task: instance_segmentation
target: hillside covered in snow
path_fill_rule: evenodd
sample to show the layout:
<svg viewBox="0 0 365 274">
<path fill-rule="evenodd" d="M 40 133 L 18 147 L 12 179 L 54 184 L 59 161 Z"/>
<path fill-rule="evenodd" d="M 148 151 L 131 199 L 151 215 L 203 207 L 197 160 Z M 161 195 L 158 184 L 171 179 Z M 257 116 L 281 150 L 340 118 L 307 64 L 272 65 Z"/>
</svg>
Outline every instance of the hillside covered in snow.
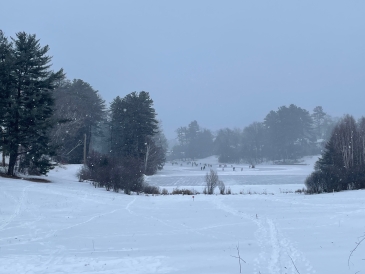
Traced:
<svg viewBox="0 0 365 274">
<path fill-rule="evenodd" d="M 78 182 L 76 175 L 80 165 L 65 165 L 52 170 L 47 178 L 51 183 L 40 183 L 0 177 L 0 273 L 200 273 L 240 273 L 239 256 L 242 273 L 298 273 L 305 274 L 324 273 L 361 273 L 365 271 L 365 241 L 354 250 L 357 242 L 365 237 L 365 191 L 361 190 L 317 195 L 298 194 L 293 191 L 304 187 L 304 179 L 312 170 L 315 157 L 305 159 L 304 165 L 259 165 L 254 170 L 246 166 L 236 166 L 235 171 L 230 165 L 222 169 L 214 156 L 200 161 L 202 165 L 208 164 L 217 170 L 219 177 L 232 191 L 233 195 L 168 195 L 128 195 L 106 191 L 101 188 L 95 188 L 87 182 Z M 202 190 L 207 169 L 202 171 L 198 160 L 198 167 L 185 162 L 169 163 L 156 175 L 145 178 L 148 183 L 171 190 L 176 187 Z"/>
</svg>

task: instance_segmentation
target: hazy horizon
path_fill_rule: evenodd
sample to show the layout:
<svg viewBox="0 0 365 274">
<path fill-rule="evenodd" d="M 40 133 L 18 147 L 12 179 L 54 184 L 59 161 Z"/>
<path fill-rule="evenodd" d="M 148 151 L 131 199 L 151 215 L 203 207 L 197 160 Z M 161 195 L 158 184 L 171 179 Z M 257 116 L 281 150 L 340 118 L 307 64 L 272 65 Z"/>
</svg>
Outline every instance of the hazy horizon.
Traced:
<svg viewBox="0 0 365 274">
<path fill-rule="evenodd" d="M 170 139 L 175 137 L 175 130 L 195 120 L 203 127 L 213 130 L 246 126 L 255 121 L 262 121 L 267 113 L 283 105 L 295 104 L 310 111 L 319 104 L 330 115 L 339 117 L 348 112 L 358 118 L 364 114 L 365 90 L 365 38 L 360 34 L 365 32 L 364 12 L 365 2 L 315 1 L 303 2 L 283 1 L 279 3 L 267 1 L 255 2 L 187 1 L 181 2 L 159 1 L 144 1 L 132 2 L 112 1 L 104 2 L 80 0 L 59 2 L 42 0 L 35 3 L 23 0 L 2 2 L 3 13 L 0 19 L 0 27 L 8 37 L 20 31 L 36 34 L 42 45 L 49 45 L 55 70 L 63 67 L 69 79 L 81 79 L 91 84 L 109 104 L 118 95 L 122 97 L 133 91 L 148 91 L 153 99 L 158 117 L 162 121 L 166 136 Z"/>
</svg>

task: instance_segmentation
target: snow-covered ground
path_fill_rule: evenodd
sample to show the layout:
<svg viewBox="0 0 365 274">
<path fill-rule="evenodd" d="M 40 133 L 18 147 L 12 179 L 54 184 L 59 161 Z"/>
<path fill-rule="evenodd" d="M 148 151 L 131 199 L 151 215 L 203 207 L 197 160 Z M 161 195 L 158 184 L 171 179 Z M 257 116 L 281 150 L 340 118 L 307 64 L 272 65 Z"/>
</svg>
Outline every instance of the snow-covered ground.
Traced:
<svg viewBox="0 0 365 274">
<path fill-rule="evenodd" d="M 197 273 L 240 273 L 237 248 L 242 259 L 242 273 L 318 273 L 329 274 L 365 273 L 365 241 L 354 251 L 348 265 L 349 255 L 365 232 L 365 190 L 317 195 L 307 195 L 283 192 L 283 190 L 294 190 L 304 187 L 303 180 L 312 171 L 315 157 L 305 159 L 308 165 L 288 166 L 259 165 L 256 169 L 250 169 L 246 166 L 236 166 L 236 172 L 229 165 L 224 171 L 218 167 L 215 157 L 200 161 L 211 165 L 218 171 L 220 179 L 236 193 L 241 191 L 262 193 L 266 191 L 267 195 L 195 195 L 194 200 L 191 196 L 173 195 L 166 196 L 124 195 L 93 188 L 90 184 L 78 182 L 75 176 L 79 166 L 69 165 L 51 171 L 48 178 L 53 183 L 37 183 L 21 180 L 0 178 L 0 273 Z M 206 172 L 185 163 L 174 165 L 167 163 L 165 169 L 158 174 L 146 179 L 152 184 L 171 189 L 177 187 L 194 188 L 200 192 Z"/>
</svg>

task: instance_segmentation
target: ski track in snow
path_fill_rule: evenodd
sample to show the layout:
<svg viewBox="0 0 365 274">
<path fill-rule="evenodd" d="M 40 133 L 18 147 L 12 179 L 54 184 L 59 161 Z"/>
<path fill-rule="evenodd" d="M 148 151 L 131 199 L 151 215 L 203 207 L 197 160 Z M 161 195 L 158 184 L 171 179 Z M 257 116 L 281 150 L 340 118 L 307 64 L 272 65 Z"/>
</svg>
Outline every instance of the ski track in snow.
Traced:
<svg viewBox="0 0 365 274">
<path fill-rule="evenodd" d="M 68 230 L 91 222 L 96 219 L 104 216 L 112 214 L 118 211 L 127 210 L 131 213 L 129 207 L 135 202 L 136 198 L 135 198 L 124 207 L 119 207 L 115 209 L 94 215 L 88 218 L 87 220 L 57 229 L 52 229 L 47 231 L 43 231 L 29 237 L 31 235 L 19 235 L 10 237 L 0 238 L 0 242 L 1 241 L 17 238 L 17 239 L 25 237 L 30 239 L 20 242 L 16 242 L 5 245 L 22 245 L 28 242 L 37 242 L 49 238 L 62 231 Z M 0 231 L 7 229 L 9 229 L 8 225 L 17 217 L 22 210 L 24 206 L 26 198 L 26 190 L 33 186 L 31 185 L 23 188 L 21 197 L 17 200 L 15 199 L 16 202 L 19 203 L 18 206 L 14 212 L 0 227 Z M 80 194 L 74 197 L 84 202 L 89 195 L 85 191 Z M 67 192 L 62 193 L 53 190 L 47 189 L 47 194 L 54 194 L 63 196 L 67 196 L 69 194 Z M 16 227 L 28 226 L 28 228 L 31 223 L 35 223 L 43 218 L 39 215 L 38 218 L 31 222 L 26 222 Z M 97 203 L 105 205 L 109 205 L 109 203 L 104 203 L 99 201 Z M 89 200 L 94 202 L 97 200 Z"/>
<path fill-rule="evenodd" d="M 68 251 L 63 245 L 49 245 L 49 255 L 30 255 L 26 257 L 22 257 L 22 262 L 18 263 L 18 257 L 13 255 L 7 256 L 0 256 L 0 259 L 5 260 L 6 264 L 0 265 L 0 273 L 101 273 L 170 273 L 173 269 L 164 265 L 165 256 L 139 256 L 129 257 L 123 256 L 122 258 L 104 257 L 101 259 L 89 257 L 93 253 L 108 253 L 110 250 L 100 250 L 94 251 L 76 249 L 74 253 L 81 254 L 81 257 L 73 258 L 68 255 Z M 47 231 L 42 231 L 34 235 L 27 234 L 17 235 L 1 238 L 0 241 L 8 241 L 2 247 L 10 246 L 14 247 L 24 245 L 32 242 L 36 242 L 45 246 L 50 244 L 46 240 L 54 236 L 59 232 L 71 229 L 92 222 L 98 218 L 112 214 L 116 212 L 126 210 L 132 215 L 137 215 L 130 209 L 138 197 L 134 197 L 127 205 L 120 205 L 112 210 L 105 211 L 94 215 L 81 222 L 79 222 L 57 229 L 51 229 Z M 0 232 L 10 228 L 10 224 L 25 210 L 30 206 L 34 206 L 30 201 L 27 201 L 27 191 L 32 185 L 23 188 L 18 199 L 3 190 L 4 195 L 16 205 L 15 209 L 5 221 L 1 223 Z M 89 199 L 88 191 L 71 191 L 59 192 L 53 189 L 42 189 L 43 193 L 47 196 L 52 195 L 71 197 L 82 202 L 91 201 L 97 204 L 109 206 L 113 204 L 108 202 L 110 199 L 104 195 L 99 195 L 105 199 L 95 200 Z M 112 252 L 125 252 L 130 251 L 130 249 L 119 249 Z M 15 227 L 29 226 L 31 222 L 27 222 Z M 72 209 L 79 206 L 76 202 L 71 208 Z M 39 221 L 43 217 L 39 217 L 32 222 Z M 13 239 L 23 238 L 20 242 Z M 36 214 L 32 213 L 33 217 Z"/>
<path fill-rule="evenodd" d="M 134 211 L 131 211 L 130 207 L 136 200 L 136 196 L 134 199 L 127 204 L 125 208 L 130 214 L 133 214 L 136 215 L 132 212 Z"/>
<path fill-rule="evenodd" d="M 337 272 L 342 263 L 341 259 L 348 254 L 342 250 L 350 250 L 353 246 L 335 238 L 335 245 L 327 235 L 328 231 L 337 233 L 332 237 L 342 236 L 342 222 L 362 217 L 365 211 L 363 198 L 355 192 L 317 196 L 288 195 L 242 196 L 243 200 L 225 196 L 196 196 L 194 203 L 182 196 L 153 197 L 120 195 L 70 180 L 57 180 L 52 184 L 7 183 L 4 178 L 5 188 L 1 190 L 5 211 L 0 212 L 0 273 L 106 273 L 238 273 L 236 266 L 228 253 L 234 252 L 232 246 L 237 239 L 244 240 L 253 247 L 240 247 L 246 263 L 242 265 L 242 273 L 267 274 L 303 274 L 328 273 L 323 267 L 322 258 L 316 258 L 312 251 L 318 252 L 322 246 L 327 253 L 326 263 L 331 267 L 331 273 L 348 273 L 342 270 Z M 191 185 L 199 186 L 198 177 L 181 176 L 173 179 L 165 177 L 160 187 L 166 185 L 171 187 Z M 322 237 L 320 247 L 316 245 L 316 238 L 307 245 L 302 235 L 307 226 L 313 237 Z M 103 234 L 102 230 L 106 224 L 112 227 L 119 220 L 128 220 L 129 227 L 125 229 L 122 225 Z M 358 267 L 349 273 L 358 273 L 364 263 L 361 248 L 357 264 L 354 257 L 352 267 Z M 357 222 L 353 221 L 345 227 L 354 234 L 359 230 L 362 234 L 362 226 L 352 228 Z M 208 272 L 209 262 L 216 267 L 222 265 L 233 268 L 226 272 L 212 267 Z M 181 265 L 183 255 L 190 262 L 185 265 Z M 217 213 L 211 214 L 212 204 L 217 208 Z M 335 260 L 328 251 L 332 251 L 336 247 Z M 131 241 L 137 235 L 141 242 Z M 156 176 L 153 180 L 157 185 L 160 178 Z M 160 244 L 167 247 L 169 252 L 164 251 Z M 300 214 L 310 218 L 301 218 L 295 210 Z M 188 249 L 189 245 L 195 245 L 195 249 Z M 260 183 L 267 178 L 260 176 Z M 310 215 L 315 213 L 319 216 L 314 218 Z M 255 215 L 257 207 L 260 216 Z M 248 205 L 247 211 L 241 209 Z M 115 216 L 121 216 L 116 222 Z M 181 216 L 175 214 L 181 212 Z"/>
<path fill-rule="evenodd" d="M 22 209 L 23 209 L 27 194 L 27 189 L 28 189 L 34 185 L 28 185 L 30 186 L 26 186 L 22 189 L 22 193 L 18 201 L 15 201 L 13 202 L 18 204 L 18 205 L 14 211 L 9 217 L 7 220 L 6 220 L 1 224 L 0 225 L 0 231 L 3 231 L 17 216 L 21 213 Z"/>
<path fill-rule="evenodd" d="M 290 274 L 298 273 L 295 267 L 296 266 L 300 271 L 301 274 L 312 274 L 316 273 L 310 263 L 301 252 L 296 249 L 289 239 L 284 237 L 279 231 L 274 221 L 266 216 L 255 217 L 230 207 L 221 201 L 213 200 L 213 201 L 218 209 L 225 211 L 233 215 L 242 217 L 256 224 L 257 230 L 255 234 L 256 240 L 261 250 L 260 254 L 258 256 L 254 261 L 254 274 L 264 274 L 262 273 L 278 274 L 285 273 Z M 291 259 L 294 261 L 295 265 L 294 267 L 293 263 Z"/>
<path fill-rule="evenodd" d="M 131 202 L 128 203 L 125 209 L 131 214 L 142 218 L 150 220 L 154 220 L 170 228 L 172 228 L 173 229 L 169 231 L 169 233 L 174 234 L 178 234 L 192 232 L 198 234 L 199 236 L 208 237 L 213 239 L 217 239 L 217 237 L 206 233 L 202 233 L 201 231 L 203 231 L 215 228 L 220 227 L 228 226 L 237 224 L 238 223 L 230 224 L 224 224 L 220 225 L 206 226 L 198 228 L 193 228 L 187 225 L 182 223 L 177 225 L 172 224 L 167 220 L 163 220 L 152 215 L 148 215 L 148 216 L 140 214 L 137 214 L 130 209 L 130 206 L 135 203 L 136 199 L 135 197 Z M 156 233 L 152 233 L 148 234 L 144 233 L 143 235 L 153 235 Z M 160 235 L 160 232 L 156 234 Z M 137 234 L 140 235 L 142 234 Z"/>
</svg>

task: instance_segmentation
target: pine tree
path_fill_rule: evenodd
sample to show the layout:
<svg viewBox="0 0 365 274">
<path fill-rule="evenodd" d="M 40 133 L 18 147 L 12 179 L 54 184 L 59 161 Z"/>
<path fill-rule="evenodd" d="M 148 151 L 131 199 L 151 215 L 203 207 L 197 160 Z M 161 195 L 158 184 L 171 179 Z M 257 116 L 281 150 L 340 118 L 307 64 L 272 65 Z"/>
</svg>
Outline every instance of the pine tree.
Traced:
<svg viewBox="0 0 365 274">
<path fill-rule="evenodd" d="M 315 165 L 316 176 L 320 182 L 320 186 L 316 186 L 317 188 L 316 192 L 330 192 L 334 190 L 339 191 L 342 189 L 341 182 L 343 183 L 343 175 L 347 172 L 345 170 L 341 153 L 337 146 L 337 138 L 338 128 L 336 128 L 334 133 L 326 144 L 321 156 Z"/>
<path fill-rule="evenodd" d="M 328 192 L 345 190 L 350 189 L 359 189 L 365 187 L 365 174 L 364 170 L 365 164 L 364 160 L 365 150 L 365 140 L 364 136 L 365 128 L 365 118 L 362 118 L 357 124 L 351 115 L 345 115 L 335 127 L 329 140 L 326 144 L 321 157 L 318 160 L 315 165 L 315 172 L 307 178 L 306 183 L 307 189 L 311 192 Z"/>
<path fill-rule="evenodd" d="M 124 98 L 116 97 L 111 104 L 110 109 L 110 139 L 111 155 L 113 168 L 121 167 L 121 175 L 120 188 L 124 189 L 124 192 L 128 194 L 132 191 L 141 191 L 143 184 L 143 174 L 153 174 L 163 165 L 165 158 L 160 152 L 164 152 L 159 145 L 159 138 L 158 121 L 155 119 L 156 115 L 152 100 L 147 92 L 142 91 L 141 93 L 134 92 L 125 96 Z"/>
<path fill-rule="evenodd" d="M 250 125 L 244 128 L 242 133 L 242 137 L 241 156 L 244 161 L 252 165 L 256 165 L 258 163 L 262 162 L 264 157 L 265 139 L 266 134 L 264 124 L 259 122 L 255 122 Z"/>
<path fill-rule="evenodd" d="M 310 154 L 312 149 L 314 146 L 314 135 L 312 129 L 312 120 L 309 112 L 292 104 L 289 107 L 283 106 L 276 111 L 272 111 L 266 116 L 264 124 L 268 135 L 269 143 L 269 147 L 271 147 L 270 158 L 274 160 L 283 159 L 295 159 Z"/>
<path fill-rule="evenodd" d="M 150 97 L 148 92 L 141 91 L 140 93 L 134 92 L 126 96 L 122 99 L 119 97 L 115 98 L 111 105 L 111 140 L 111 150 L 114 155 L 125 156 L 132 156 L 142 160 L 145 156 L 147 148 L 147 137 L 152 136 L 158 132 L 158 121 L 155 119 L 156 115 L 155 110 L 153 107 L 153 101 Z"/>
<path fill-rule="evenodd" d="M 200 158 L 204 158 L 213 154 L 214 147 L 213 140 L 213 135 L 210 130 L 200 127 L 197 121 L 193 120 L 187 127 L 181 127 L 176 130 L 178 140 L 180 145 L 175 146 L 174 149 L 175 152 L 174 157 L 179 158 L 183 157 L 193 159 Z M 176 154 L 178 151 L 180 155 Z"/>
<path fill-rule="evenodd" d="M 217 153 L 219 162 L 228 163 L 236 163 L 240 161 L 240 150 L 241 132 L 237 129 L 233 130 L 226 128 L 227 129 L 222 129 L 218 131 L 218 133 L 214 142 L 216 153 Z"/>
<path fill-rule="evenodd" d="M 12 80 L 11 68 L 13 59 L 12 50 L 12 45 L 4 35 L 4 34 L 0 29 L 0 144 L 3 156 L 3 164 L 5 167 L 5 154 L 6 154 L 4 141 L 5 135 L 5 118 L 7 110 L 8 102 L 10 95 L 10 87 L 13 81 Z"/>
<path fill-rule="evenodd" d="M 52 126 L 51 119 L 53 112 L 53 101 L 52 92 L 58 83 L 64 76 L 62 69 L 57 72 L 50 71 L 51 63 L 51 57 L 47 55 L 49 46 L 41 47 L 39 41 L 35 35 L 30 35 L 23 32 L 16 33 L 16 39 L 12 38 L 11 57 L 10 67 L 7 72 L 8 74 L 2 77 L 1 82 L 6 82 L 6 105 L 3 110 L 3 126 L 5 130 L 4 137 L 4 146 L 10 157 L 9 162 L 8 175 L 14 176 L 14 167 L 20 155 L 22 155 L 23 165 L 30 167 L 44 175 L 51 167 L 48 157 L 52 152 L 49 142 L 49 130 Z"/>
<path fill-rule="evenodd" d="M 55 125 L 51 132 L 52 142 L 57 148 L 57 159 L 63 161 L 70 163 L 81 163 L 83 159 L 83 151 L 84 137 L 86 133 L 86 156 L 89 154 L 92 137 L 98 135 L 100 130 L 100 126 L 105 120 L 105 103 L 99 95 L 97 90 L 94 90 L 90 84 L 79 79 L 75 79 L 72 81 L 66 81 L 54 91 L 55 105 L 54 119 Z"/>
<path fill-rule="evenodd" d="M 323 110 L 322 106 L 316 106 L 313 110 L 312 116 L 314 127 L 314 129 L 317 139 L 322 139 L 324 136 L 324 131 L 323 126 L 326 115 L 326 114 Z"/>
<path fill-rule="evenodd" d="M 152 136 L 147 136 L 146 148 L 146 152 L 144 160 L 144 174 L 149 175 L 154 175 L 157 171 L 162 169 L 164 165 L 166 160 L 167 144 L 167 139 L 163 133 L 161 128 L 159 128 L 158 132 Z"/>
<path fill-rule="evenodd" d="M 112 155 L 117 156 L 122 151 L 123 147 L 123 138 L 122 138 L 124 130 L 124 113 L 126 110 L 124 104 L 119 96 L 117 96 L 112 102 L 110 106 L 110 114 L 111 118 L 110 125 L 110 151 Z"/>
</svg>

